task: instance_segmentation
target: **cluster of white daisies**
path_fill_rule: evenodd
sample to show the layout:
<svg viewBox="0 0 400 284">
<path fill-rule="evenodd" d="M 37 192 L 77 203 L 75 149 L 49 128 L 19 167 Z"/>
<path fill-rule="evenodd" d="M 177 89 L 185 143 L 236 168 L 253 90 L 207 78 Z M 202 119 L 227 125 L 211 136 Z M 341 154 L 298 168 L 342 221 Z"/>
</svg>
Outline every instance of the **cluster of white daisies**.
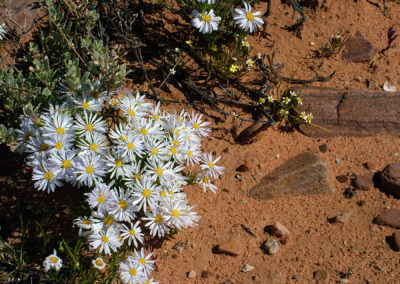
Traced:
<svg viewBox="0 0 400 284">
<path fill-rule="evenodd" d="M 202 186 L 204 191 L 208 189 L 214 192 L 218 188 L 210 182 L 222 174 L 224 168 L 216 164 L 221 157 L 214 159 L 212 155 L 201 151 L 202 138 L 209 135 L 208 122 L 204 122 L 199 114 L 182 112 L 178 114 L 162 112 L 159 104 L 155 105 L 147 101 L 138 92 L 135 96 L 131 93 L 110 95 L 106 92 L 99 92 L 100 87 L 90 84 L 89 88 L 73 92 L 67 91 L 68 102 L 63 106 L 50 106 L 48 111 L 39 116 L 21 117 L 21 129 L 18 130 L 19 151 L 28 153 L 27 162 L 33 169 L 34 186 L 39 190 L 52 192 L 65 181 L 77 187 L 85 186 L 91 190 L 87 194 L 87 201 L 92 211 L 91 216 L 81 217 L 75 220 L 73 224 L 80 228 L 79 234 L 88 238 L 90 246 L 108 256 L 122 247 L 132 246 L 137 248 L 144 242 L 144 235 L 147 231 L 153 237 L 161 237 L 184 228 L 196 226 L 200 218 L 187 203 L 186 195 L 182 189 L 189 179 L 182 173 L 186 166 L 200 165 L 194 181 Z M 120 263 L 120 274 L 125 283 L 146 282 L 153 268 L 152 254 L 145 256 L 143 249 L 139 252 L 135 250 L 135 257 L 131 257 Z M 52 267 L 59 268 L 55 253 L 47 258 L 44 264 L 47 270 Z M 102 260 L 98 260 L 97 267 L 101 267 Z"/>
<path fill-rule="evenodd" d="M 244 2 L 244 8 L 236 8 L 234 13 L 233 18 L 236 24 L 242 29 L 247 32 L 252 33 L 256 31 L 260 26 L 264 24 L 264 20 L 260 17 L 261 11 L 253 12 L 251 6 L 246 2 Z M 221 20 L 221 17 L 215 15 L 213 10 L 200 12 L 194 9 L 191 14 L 193 18 L 192 21 L 192 25 L 196 28 L 202 33 L 211 33 L 218 30 L 218 25 Z M 215 0 L 208 0 L 208 4 L 213 5 L 215 2 Z M 196 0 L 199 2 L 205 2 L 205 0 Z"/>
</svg>

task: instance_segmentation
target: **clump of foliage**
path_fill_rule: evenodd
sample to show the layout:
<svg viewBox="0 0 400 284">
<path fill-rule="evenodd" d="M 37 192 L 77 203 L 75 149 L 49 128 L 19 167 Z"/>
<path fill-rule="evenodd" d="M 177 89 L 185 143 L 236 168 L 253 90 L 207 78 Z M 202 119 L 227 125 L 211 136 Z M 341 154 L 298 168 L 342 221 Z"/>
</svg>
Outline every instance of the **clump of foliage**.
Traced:
<svg viewBox="0 0 400 284">
<path fill-rule="evenodd" d="M 48 107 L 50 103 L 61 103 L 66 90 L 67 91 L 77 90 L 80 86 L 90 84 L 98 86 L 99 91 L 113 89 L 122 85 L 127 72 L 126 65 L 120 62 L 118 49 L 110 50 L 103 38 L 102 31 L 98 24 L 99 15 L 89 0 L 81 1 L 77 4 L 72 2 L 46 0 L 46 9 L 49 17 L 44 26 L 38 26 L 38 31 L 34 36 L 34 41 L 29 42 L 25 47 L 16 52 L 14 60 L 9 64 L 0 69 L 0 103 L 3 109 L 0 116 L 3 123 L 0 127 L 0 141 L 15 149 L 15 133 L 13 129 L 19 124 L 19 116 L 23 113 L 28 115 Z"/>
<path fill-rule="evenodd" d="M 341 34 L 339 33 L 335 35 L 331 35 L 329 38 L 329 41 L 324 43 L 319 50 L 315 50 L 313 51 L 317 57 L 324 57 L 329 58 L 334 55 L 339 53 L 342 49 L 346 43 L 349 38 L 349 32 L 345 31 L 347 32 Z"/>
</svg>

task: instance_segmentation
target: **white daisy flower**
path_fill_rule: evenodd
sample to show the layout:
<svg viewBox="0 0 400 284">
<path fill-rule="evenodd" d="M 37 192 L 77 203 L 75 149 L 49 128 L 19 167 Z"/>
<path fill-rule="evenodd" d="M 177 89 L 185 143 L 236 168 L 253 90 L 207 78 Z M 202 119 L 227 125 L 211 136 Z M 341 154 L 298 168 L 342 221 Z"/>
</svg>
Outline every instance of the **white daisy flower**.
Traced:
<svg viewBox="0 0 400 284">
<path fill-rule="evenodd" d="M 73 125 L 73 118 L 68 114 L 67 114 L 65 110 L 61 108 L 57 105 L 56 106 L 50 105 L 49 114 L 41 116 L 41 121 L 43 125 L 43 130 L 44 136 L 48 137 L 52 137 L 56 136 L 61 137 L 70 136 L 71 140 L 74 138 Z"/>
<path fill-rule="evenodd" d="M 154 270 L 154 266 L 155 260 L 152 259 L 152 257 L 153 253 L 148 254 L 147 256 L 145 255 L 143 247 L 142 247 L 140 251 L 140 252 L 135 249 L 134 251 L 135 255 L 133 256 L 133 260 L 139 263 L 139 264 L 146 275 L 150 275 L 153 271 Z"/>
<path fill-rule="evenodd" d="M 56 167 L 49 163 L 45 163 L 43 160 L 38 167 L 34 167 L 33 170 L 32 176 L 32 180 L 37 181 L 33 184 L 38 190 L 43 191 L 47 190 L 48 194 L 49 193 L 54 191 L 57 185 L 57 187 L 63 186 L 61 181 L 62 177 L 59 173 L 61 172 L 60 168 Z"/>
<path fill-rule="evenodd" d="M 165 161 L 169 160 L 169 155 L 168 146 L 167 141 L 151 139 L 153 140 L 148 140 L 145 145 L 148 155 L 150 160 L 157 162 Z"/>
<path fill-rule="evenodd" d="M 97 269 L 100 270 L 104 269 L 106 267 L 106 263 L 104 261 L 101 257 L 99 257 L 93 260 L 92 261 L 93 266 Z"/>
<path fill-rule="evenodd" d="M 99 249 L 99 252 L 104 254 L 109 255 L 113 252 L 117 251 L 117 250 L 122 244 L 119 240 L 115 232 L 112 228 L 111 228 L 106 231 L 102 230 L 96 233 L 94 233 L 89 236 L 89 240 L 90 246 L 94 249 Z"/>
<path fill-rule="evenodd" d="M 116 221 L 113 215 L 106 211 L 107 212 L 97 211 L 99 212 L 92 211 L 92 215 L 90 219 L 92 226 L 92 231 L 97 233 L 98 232 L 102 230 L 106 231 L 112 229 L 114 230 L 115 234 L 119 234 L 119 229 L 121 225 L 121 224 Z"/>
<path fill-rule="evenodd" d="M 203 3 L 207 3 L 206 2 L 210 5 L 215 3 L 215 0 L 197 0 L 197 2 Z"/>
<path fill-rule="evenodd" d="M 306 119 L 305 119 L 308 124 L 309 122 L 309 125 L 312 121 L 313 117 L 312 113 L 308 113 L 310 114 L 307 114 Z"/>
<path fill-rule="evenodd" d="M 102 110 L 103 105 L 99 103 L 89 95 L 85 94 L 80 98 L 75 97 L 71 97 L 72 100 L 75 105 L 78 109 L 83 110 L 89 112 L 97 112 Z"/>
<path fill-rule="evenodd" d="M 68 150 L 59 152 L 56 154 L 51 155 L 50 160 L 60 168 L 61 170 L 60 174 L 68 181 L 71 176 L 73 175 L 73 171 L 72 170 L 75 162 L 74 159 L 76 155 L 76 151 L 74 150 L 69 150 L 71 149 Z"/>
<path fill-rule="evenodd" d="M 283 97 L 282 99 L 283 103 L 288 104 L 290 103 L 291 99 L 288 97 Z"/>
<path fill-rule="evenodd" d="M 189 165 L 193 166 L 201 161 L 201 157 L 202 153 L 196 146 L 192 146 L 192 144 L 185 152 L 184 156 L 186 160 L 187 165 Z"/>
<path fill-rule="evenodd" d="M 98 104 L 100 105 L 104 105 L 104 102 L 107 100 L 108 96 L 108 92 L 106 91 L 101 91 L 102 86 L 100 81 L 97 81 L 96 85 L 94 84 L 89 80 L 88 79 L 89 88 L 90 89 L 86 90 L 86 94 L 91 98 Z"/>
<path fill-rule="evenodd" d="M 94 134 L 89 136 L 85 139 L 82 139 L 79 144 L 78 142 L 78 147 L 85 152 L 89 154 L 98 154 L 103 156 L 107 154 L 106 153 L 108 148 L 108 141 L 105 135 L 100 133 L 95 132 Z"/>
<path fill-rule="evenodd" d="M 164 134 L 162 130 L 161 124 L 157 121 L 152 121 L 154 120 L 147 121 L 147 120 L 142 118 L 135 121 L 133 128 L 137 130 L 137 133 L 147 141 L 151 141 L 156 139 L 160 139 L 162 138 Z"/>
<path fill-rule="evenodd" d="M 98 117 L 96 113 L 84 111 L 83 114 L 78 114 L 75 118 L 75 123 L 74 127 L 77 134 L 81 136 L 83 135 L 87 138 L 95 133 L 106 133 L 106 128 L 107 126 L 105 121 L 100 117 Z"/>
<path fill-rule="evenodd" d="M 205 171 L 205 175 L 208 177 L 212 177 L 216 179 L 222 174 L 225 168 L 223 166 L 219 166 L 215 164 L 221 159 L 221 156 L 217 157 L 214 161 L 211 153 L 204 153 L 202 162 L 203 162 L 200 166 L 203 171 Z"/>
<path fill-rule="evenodd" d="M 138 182 L 141 180 L 143 175 L 145 171 L 144 167 L 142 167 L 142 162 L 140 159 L 138 163 L 134 162 L 130 165 L 128 166 L 127 175 L 125 179 L 123 180 L 125 181 L 127 186 L 132 187 Z"/>
<path fill-rule="evenodd" d="M 302 112 L 301 112 L 299 117 L 304 120 L 306 121 L 307 115 L 303 110 Z"/>
<path fill-rule="evenodd" d="M 210 179 L 204 174 L 197 180 L 197 183 L 203 187 L 203 191 L 206 192 L 207 190 L 208 189 L 214 193 L 216 193 L 216 191 L 218 188 L 217 186 L 212 184 Z"/>
<path fill-rule="evenodd" d="M 136 205 L 144 211 L 147 211 L 147 206 L 156 206 L 156 202 L 160 199 L 158 194 L 159 188 L 155 185 L 153 180 L 149 177 L 151 176 L 144 175 L 141 179 L 135 183 L 132 189 L 132 197 L 134 198 L 133 205 Z"/>
<path fill-rule="evenodd" d="M 127 158 L 124 156 L 117 153 L 114 153 L 114 151 L 110 152 L 106 155 L 105 165 L 108 173 L 110 173 L 110 178 L 112 179 L 115 177 L 117 179 L 120 177 L 125 178 L 126 175 L 129 167 L 127 162 Z"/>
<path fill-rule="evenodd" d="M 272 96 L 268 95 L 267 98 L 270 103 L 271 103 L 275 100 Z"/>
<path fill-rule="evenodd" d="M 99 155 L 91 155 L 82 153 L 76 157 L 76 164 L 74 168 L 74 172 L 77 177 L 76 179 L 79 184 L 83 184 L 91 188 L 93 185 L 100 185 L 102 182 L 102 178 L 106 173 L 104 164 L 101 159 Z"/>
<path fill-rule="evenodd" d="M 4 23 L 0 25 L 0 40 L 3 40 L 4 39 L 7 32 L 6 29 L 7 26 L 6 23 Z"/>
<path fill-rule="evenodd" d="M 136 248 L 138 247 L 138 243 L 142 244 L 143 242 L 143 235 L 140 225 L 140 221 L 137 221 L 133 226 L 133 223 L 130 223 L 130 228 L 123 224 L 121 230 L 121 234 L 120 234 L 123 240 L 128 240 L 128 245 L 129 247 L 133 243 Z"/>
<path fill-rule="evenodd" d="M 43 263 L 44 268 L 45 272 L 47 272 L 51 269 L 55 269 L 57 271 L 61 269 L 62 265 L 63 262 L 61 258 L 57 256 L 57 253 L 55 249 L 54 248 L 53 253 L 46 257 Z"/>
<path fill-rule="evenodd" d="M 79 217 L 73 221 L 73 226 L 75 226 L 75 225 L 79 228 L 79 232 L 78 235 L 82 237 L 90 235 L 92 227 L 92 223 L 89 217 L 84 216 L 86 217 Z M 83 231 L 84 229 L 85 231 L 85 232 Z"/>
<path fill-rule="evenodd" d="M 221 20 L 221 17 L 216 17 L 212 8 L 208 13 L 206 12 L 201 13 L 196 10 L 192 11 L 192 16 L 194 17 L 192 20 L 192 25 L 196 28 L 202 33 L 211 33 L 214 31 L 218 30 L 218 24 Z"/>
<path fill-rule="evenodd" d="M 170 227 L 174 227 L 180 230 L 185 227 L 186 227 L 191 223 L 186 214 L 185 213 L 187 210 L 186 201 L 184 200 L 175 199 L 168 202 L 166 204 L 166 214 L 165 216 Z"/>
<path fill-rule="evenodd" d="M 123 188 L 119 188 L 119 190 L 113 189 L 112 192 L 111 201 L 110 205 L 108 209 L 109 213 L 113 215 L 117 221 L 124 221 L 129 222 L 136 217 L 135 211 L 136 213 L 139 209 L 133 205 L 133 199 L 130 195 L 130 190 L 125 191 Z"/>
<path fill-rule="evenodd" d="M 146 277 L 145 273 L 143 271 L 141 266 L 131 258 L 128 258 L 128 259 L 124 261 L 119 263 L 119 268 L 118 272 L 119 272 L 121 278 L 125 284 L 132 284 L 143 283 L 143 282 Z"/>
<path fill-rule="evenodd" d="M 18 152 L 22 154 L 26 151 L 28 143 L 29 143 L 30 139 L 30 137 L 34 135 L 35 131 L 34 126 L 34 124 L 32 120 L 21 115 L 20 118 L 21 120 L 20 129 L 16 129 L 18 146 Z"/>
<path fill-rule="evenodd" d="M 159 236 L 157 237 L 161 238 L 170 231 L 169 227 L 167 225 L 167 220 L 165 214 L 165 213 L 162 208 L 158 207 L 151 207 L 151 212 L 145 211 L 146 217 L 141 218 L 148 221 L 145 225 L 145 226 L 150 228 L 150 233 L 152 237 Z"/>
<path fill-rule="evenodd" d="M 244 2 L 244 8 L 236 9 L 235 10 L 236 14 L 234 14 L 234 19 L 236 24 L 242 29 L 247 32 L 253 33 L 254 32 L 265 22 L 260 18 L 261 13 L 260 11 L 254 12 L 256 13 L 251 12 L 251 6 L 246 2 Z"/>
<path fill-rule="evenodd" d="M 137 157 L 141 158 L 143 156 L 145 148 L 143 142 L 145 141 L 140 136 L 132 134 L 130 134 L 124 137 L 124 141 L 119 142 L 116 147 L 116 152 L 117 150 L 118 155 L 125 157 L 130 161 L 136 161 Z"/>
<path fill-rule="evenodd" d="M 211 129 L 205 128 L 205 127 L 211 123 L 207 122 L 202 122 L 202 114 L 196 113 L 192 113 L 192 115 L 190 119 L 189 118 L 189 123 L 193 128 L 195 130 L 195 134 L 205 137 L 209 136 L 210 130 Z"/>
<path fill-rule="evenodd" d="M 102 184 L 98 186 L 96 186 L 91 192 L 84 194 L 88 196 L 87 201 L 91 209 L 93 209 L 97 208 L 97 212 L 105 212 L 108 210 L 112 203 L 112 192 L 109 188 L 108 186 Z"/>
</svg>

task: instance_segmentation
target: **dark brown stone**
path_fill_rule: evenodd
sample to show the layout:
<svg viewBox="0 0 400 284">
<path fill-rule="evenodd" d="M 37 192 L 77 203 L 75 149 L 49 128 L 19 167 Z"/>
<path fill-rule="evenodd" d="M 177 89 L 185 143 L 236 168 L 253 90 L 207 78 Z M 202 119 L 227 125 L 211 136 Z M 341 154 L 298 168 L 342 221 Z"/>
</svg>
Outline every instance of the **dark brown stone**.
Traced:
<svg viewBox="0 0 400 284">
<path fill-rule="evenodd" d="M 289 160 L 262 179 L 261 182 L 250 191 L 250 196 L 261 199 L 271 199 L 283 195 L 291 194 L 294 195 L 306 195 L 326 193 L 330 193 L 334 191 L 329 185 L 327 178 L 327 166 L 325 160 L 314 154 L 305 152 Z"/>
<path fill-rule="evenodd" d="M 324 281 L 328 278 L 328 274 L 327 271 L 323 270 L 318 270 L 316 271 L 315 271 L 313 275 L 314 275 L 314 279 L 318 281 Z"/>
<path fill-rule="evenodd" d="M 314 118 L 313 123 L 321 127 L 316 127 L 312 125 L 303 124 L 299 126 L 299 130 L 308 136 L 317 137 L 351 136 L 358 137 L 385 134 L 400 135 L 400 96 L 395 94 L 383 91 L 355 90 L 341 90 L 328 88 L 314 87 L 297 87 L 291 89 L 300 94 L 303 99 L 303 106 L 299 110 L 311 112 Z"/>
<path fill-rule="evenodd" d="M 371 61 L 374 56 L 376 52 L 376 48 L 372 44 L 371 42 L 362 35 L 360 31 L 356 31 L 356 33 L 349 38 L 346 43 L 342 55 L 342 59 L 355 62 L 367 62 Z"/>
<path fill-rule="evenodd" d="M 400 251 L 400 232 L 394 232 L 392 236 L 393 248 L 396 251 Z"/>
<path fill-rule="evenodd" d="M 353 180 L 353 184 L 357 189 L 367 191 L 373 188 L 374 186 L 374 180 L 373 182 L 374 176 L 374 172 L 369 172 L 369 173 L 364 175 L 358 176 Z"/>
<path fill-rule="evenodd" d="M 251 165 L 247 162 L 245 162 L 245 163 L 236 168 L 236 171 L 242 172 L 246 172 L 251 170 Z"/>
<path fill-rule="evenodd" d="M 363 164 L 365 167 L 366 168 L 369 170 L 374 171 L 376 170 L 376 166 L 375 163 L 372 162 L 372 161 L 368 161 Z"/>
<path fill-rule="evenodd" d="M 336 179 L 341 183 L 346 183 L 348 181 L 348 177 L 345 175 L 339 175 L 341 176 L 337 176 Z"/>
<path fill-rule="evenodd" d="M 398 162 L 387 165 L 380 174 L 379 178 L 381 190 L 385 192 L 391 194 L 396 198 L 400 198 L 400 162 Z"/>
<path fill-rule="evenodd" d="M 379 225 L 383 225 L 395 228 L 400 229 L 400 209 L 391 209 L 381 214 L 374 219 L 374 222 Z"/>
<path fill-rule="evenodd" d="M 319 146 L 319 151 L 322 153 L 326 153 L 328 148 L 326 144 L 325 143 Z"/>
</svg>

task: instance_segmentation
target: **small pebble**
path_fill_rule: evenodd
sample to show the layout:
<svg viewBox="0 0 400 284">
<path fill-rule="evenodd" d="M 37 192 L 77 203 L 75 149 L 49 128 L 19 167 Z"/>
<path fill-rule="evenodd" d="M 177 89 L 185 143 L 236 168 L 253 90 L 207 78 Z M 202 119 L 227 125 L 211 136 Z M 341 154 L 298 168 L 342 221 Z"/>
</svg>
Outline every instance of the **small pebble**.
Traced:
<svg viewBox="0 0 400 284">
<path fill-rule="evenodd" d="M 341 183 L 346 183 L 348 181 L 348 177 L 345 175 L 339 175 L 341 176 L 337 176 L 336 179 Z"/>
<path fill-rule="evenodd" d="M 277 160 L 278 159 L 280 158 L 280 154 L 276 154 L 275 156 Z"/>
<path fill-rule="evenodd" d="M 322 153 L 326 153 L 328 148 L 326 144 L 325 143 L 319 146 L 319 151 Z"/>
<path fill-rule="evenodd" d="M 314 42 L 310 42 L 309 45 L 310 46 L 315 46 L 315 43 Z"/>
<path fill-rule="evenodd" d="M 195 270 L 191 270 L 187 273 L 187 277 L 190 278 L 195 278 L 197 274 Z"/>
<path fill-rule="evenodd" d="M 376 166 L 375 163 L 371 162 L 372 161 L 368 161 L 363 164 L 365 168 L 369 170 L 374 171 L 376 170 Z"/>
<path fill-rule="evenodd" d="M 336 164 L 340 164 L 341 160 L 338 158 L 335 159 Z"/>
<path fill-rule="evenodd" d="M 250 265 L 246 264 L 242 269 L 241 272 L 248 272 L 254 270 L 254 267 Z"/>
<path fill-rule="evenodd" d="M 267 254 L 274 255 L 278 253 L 279 249 L 279 245 L 277 241 L 273 238 L 269 238 L 263 245 L 263 249 Z"/>
<path fill-rule="evenodd" d="M 315 280 L 320 281 L 324 281 L 328 278 L 328 274 L 327 271 L 320 269 L 322 270 L 319 270 L 315 271 L 313 275 Z"/>
</svg>

